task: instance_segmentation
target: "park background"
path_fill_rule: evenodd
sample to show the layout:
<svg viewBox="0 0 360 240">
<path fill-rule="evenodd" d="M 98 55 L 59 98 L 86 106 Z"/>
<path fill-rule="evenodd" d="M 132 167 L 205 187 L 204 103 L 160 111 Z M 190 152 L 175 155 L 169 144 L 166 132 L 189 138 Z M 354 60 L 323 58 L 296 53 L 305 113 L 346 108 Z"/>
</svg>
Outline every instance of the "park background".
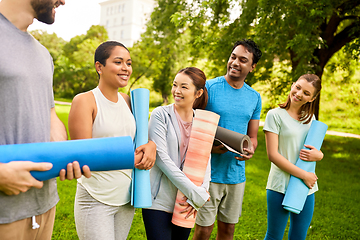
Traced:
<svg viewBox="0 0 360 240">
<path fill-rule="evenodd" d="M 292 1 L 280 0 L 276 1 L 256 0 L 241 1 L 231 0 L 190 1 L 180 0 L 159 0 L 147 24 L 147 30 L 130 50 L 133 64 L 133 73 L 127 88 L 120 90 L 128 93 L 132 89 L 142 87 L 150 89 L 150 109 L 173 102 L 170 92 L 172 80 L 179 69 L 189 66 L 200 67 L 206 74 L 208 79 L 225 74 L 227 61 L 234 41 L 249 37 L 259 45 L 263 55 L 254 72 L 245 81 L 260 93 L 264 104 L 260 120 L 264 121 L 267 111 L 284 101 L 292 83 L 301 75 L 308 72 L 318 74 L 322 79 L 323 88 L 318 104 L 317 118 L 329 126 L 329 130 L 356 134 L 360 134 L 360 80 L 360 6 L 360 2 L 353 0 L 300 0 Z M 308 239 L 359 239 L 360 233 L 359 203 L 360 195 L 359 173 L 360 167 L 360 139 L 327 135 L 323 144 L 324 159 L 316 165 L 320 191 L 316 195 L 316 203 L 314 217 L 308 233 Z M 86 33 L 66 41 L 52 34 L 37 30 L 30 33 L 49 49 L 54 61 L 54 89 L 56 100 L 70 102 L 75 95 L 96 87 L 98 80 L 94 67 L 93 56 L 96 47 L 102 42 L 108 40 L 107 33 L 103 26 L 94 25 Z M 263 131 L 259 128 L 259 145 L 253 158 L 245 164 L 247 180 L 242 216 L 236 227 L 235 239 L 262 239 L 266 231 L 266 193 L 265 189 L 270 163 L 267 159 Z M 57 210 L 53 239 L 77 239 L 73 216 L 73 205 L 76 186 L 76 181 L 58 182 L 60 200 Z M 136 213 L 128 239 L 146 239 L 139 208 Z M 70 105 L 56 105 L 56 111 L 66 126 Z M 241 10 L 238 16 L 230 19 L 230 12 L 235 3 L 239 5 Z"/>
</svg>

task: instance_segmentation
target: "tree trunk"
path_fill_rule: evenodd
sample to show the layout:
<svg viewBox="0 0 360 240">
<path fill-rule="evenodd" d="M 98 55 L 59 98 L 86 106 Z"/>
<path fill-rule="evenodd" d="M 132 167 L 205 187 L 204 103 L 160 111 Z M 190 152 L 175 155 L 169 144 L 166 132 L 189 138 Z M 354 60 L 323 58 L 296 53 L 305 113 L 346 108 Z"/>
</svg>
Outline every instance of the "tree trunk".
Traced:
<svg viewBox="0 0 360 240">
<path fill-rule="evenodd" d="M 315 101 L 315 111 L 314 113 L 317 120 L 319 120 L 319 114 L 320 104 L 321 90 L 316 100 Z M 324 71 L 324 67 L 319 67 L 319 70 L 315 72 L 316 75 L 321 79 L 322 79 L 323 71 Z"/>
<path fill-rule="evenodd" d="M 168 94 L 164 93 L 162 93 L 163 103 L 163 105 L 168 105 L 168 101 L 169 103 L 168 98 Z"/>
</svg>

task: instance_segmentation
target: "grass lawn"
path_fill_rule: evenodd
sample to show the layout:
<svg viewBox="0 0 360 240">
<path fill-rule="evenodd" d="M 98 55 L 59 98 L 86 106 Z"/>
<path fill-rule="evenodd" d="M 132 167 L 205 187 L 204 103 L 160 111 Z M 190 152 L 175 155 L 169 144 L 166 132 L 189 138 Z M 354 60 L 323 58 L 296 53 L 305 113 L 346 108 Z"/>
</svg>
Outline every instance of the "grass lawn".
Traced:
<svg viewBox="0 0 360 240">
<path fill-rule="evenodd" d="M 323 160 L 317 164 L 316 172 L 319 179 L 319 190 L 316 194 L 315 206 L 315 210 L 310 229 L 309 230 L 307 239 L 319 240 L 320 239 L 359 239 L 360 233 L 360 210 L 359 206 L 360 198 L 360 185 L 358 182 L 360 178 L 360 139 L 332 136 L 326 135 L 322 149 L 325 155 Z M 236 226 L 235 235 L 234 239 L 263 239 L 266 232 L 267 225 L 266 212 L 266 192 L 265 187 L 271 163 L 267 160 L 264 135 L 261 128 L 258 135 L 259 145 L 253 158 L 246 163 L 246 172 L 247 180 L 243 205 L 243 212 L 239 222 Z M 76 188 L 76 181 L 66 181 L 62 182 L 58 181 L 58 188 L 60 199 L 57 209 L 54 231 L 52 239 L 78 239 L 76 233 L 74 221 L 73 210 L 74 199 Z M 146 239 L 144 227 L 142 221 L 141 210 L 137 209 L 128 239 Z M 56 109 L 59 116 L 66 125 L 69 106 L 58 106 L 57 104 Z M 215 232 L 214 230 L 211 239 L 215 239 Z M 284 239 L 287 239 L 286 234 Z"/>
</svg>

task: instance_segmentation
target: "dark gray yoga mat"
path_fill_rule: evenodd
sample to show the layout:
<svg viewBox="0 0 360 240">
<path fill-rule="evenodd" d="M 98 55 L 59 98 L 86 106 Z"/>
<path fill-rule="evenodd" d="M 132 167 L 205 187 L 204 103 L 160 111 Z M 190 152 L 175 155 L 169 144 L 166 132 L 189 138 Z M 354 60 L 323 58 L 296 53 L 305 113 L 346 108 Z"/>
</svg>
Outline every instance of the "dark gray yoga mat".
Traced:
<svg viewBox="0 0 360 240">
<path fill-rule="evenodd" d="M 248 135 L 244 135 L 218 126 L 217 129 L 214 142 L 214 145 L 218 145 L 223 144 L 227 150 L 238 154 L 248 154 L 247 152 L 242 149 L 244 148 L 248 148 L 248 149 L 252 148 L 252 143 L 249 136 Z"/>
</svg>

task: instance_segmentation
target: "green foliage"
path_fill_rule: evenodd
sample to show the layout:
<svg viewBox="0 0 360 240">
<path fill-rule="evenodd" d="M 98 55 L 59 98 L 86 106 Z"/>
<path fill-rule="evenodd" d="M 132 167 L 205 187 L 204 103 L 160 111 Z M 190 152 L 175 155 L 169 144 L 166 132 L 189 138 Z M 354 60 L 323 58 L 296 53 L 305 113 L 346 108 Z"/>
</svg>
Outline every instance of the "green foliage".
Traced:
<svg viewBox="0 0 360 240">
<path fill-rule="evenodd" d="M 211 76 L 224 75 L 224 68 L 218 68 L 226 64 L 231 46 L 237 40 L 244 38 L 251 38 L 259 45 L 263 52 L 263 56 L 257 66 L 255 72 L 247 77 L 247 81 L 250 85 L 258 81 L 271 81 L 272 100 L 277 100 L 277 95 L 282 94 L 284 88 L 288 88 L 289 84 L 305 73 L 314 73 L 321 77 L 325 66 L 334 54 L 345 46 L 344 51 L 355 58 L 359 56 L 360 45 L 359 41 L 360 29 L 360 2 L 355 0 L 300 0 L 294 1 L 280 0 L 276 1 L 258 0 L 238 1 L 234 0 L 220 1 L 213 0 L 207 1 L 197 0 L 188 2 L 188 11 L 184 14 L 177 12 L 173 14 L 173 22 L 181 27 L 187 25 L 191 32 L 191 38 L 190 42 L 193 46 L 191 52 L 191 58 L 205 58 L 212 63 L 208 65 Z M 241 6 L 238 16 L 229 17 L 229 13 L 236 5 Z"/>
<path fill-rule="evenodd" d="M 359 60 L 355 60 L 351 58 L 344 51 L 339 51 L 329 62 L 325 69 L 322 81 L 323 81 L 323 86 L 321 98 L 321 106 L 320 111 L 322 116 L 322 120 L 334 130 L 347 129 L 347 132 L 360 134 L 360 123 L 354 119 L 359 119 L 360 115 L 360 67 Z"/>
<path fill-rule="evenodd" d="M 76 36 L 63 46 L 64 51 L 64 55 L 55 62 L 54 79 L 54 90 L 57 96 L 71 98 L 77 94 L 83 92 L 88 91 L 96 87 L 98 83 L 98 78 L 94 66 L 94 54 L 98 45 L 108 39 L 107 32 L 103 26 L 98 26 L 92 25 L 85 35 Z"/>
<path fill-rule="evenodd" d="M 333 56 L 325 67 L 322 79 L 322 87 L 320 101 L 320 109 L 321 121 L 327 124 L 331 130 L 344 131 L 351 133 L 360 134 L 360 122 L 358 121 L 360 114 L 360 64 L 359 60 L 352 59 L 346 51 L 340 50 Z M 258 91 L 262 95 L 263 106 L 261 118 L 265 119 L 267 111 L 278 106 L 278 104 L 285 102 L 285 101 L 290 90 L 291 84 L 284 86 L 279 89 L 275 89 L 279 84 L 279 79 L 281 79 L 283 75 L 279 67 L 279 63 L 275 63 L 273 67 L 274 71 L 269 81 L 259 82 L 253 85 L 254 89 Z M 274 95 L 274 90 L 279 93 Z"/>
<path fill-rule="evenodd" d="M 133 68 L 137 82 L 140 77 L 145 76 L 153 81 L 153 89 L 161 94 L 164 103 L 167 104 L 172 84 L 171 84 L 176 73 L 188 63 L 189 51 L 186 42 L 187 35 L 185 29 L 176 27 L 174 22 L 178 23 L 174 17 L 172 21 L 169 20 L 175 12 L 181 12 L 185 11 L 186 5 L 186 1 L 182 0 L 157 0 L 157 5 L 151 15 L 151 19 L 147 24 L 146 32 L 141 36 L 141 40 L 134 44 L 134 45 L 131 49 L 131 55 L 134 62 Z"/>
<path fill-rule="evenodd" d="M 63 54 L 63 47 L 66 43 L 66 41 L 59 37 L 54 33 L 50 34 L 45 31 L 39 30 L 33 30 L 35 31 L 30 31 L 30 34 L 36 39 L 43 45 L 47 48 L 50 53 L 52 57 L 54 62 Z"/>
</svg>

